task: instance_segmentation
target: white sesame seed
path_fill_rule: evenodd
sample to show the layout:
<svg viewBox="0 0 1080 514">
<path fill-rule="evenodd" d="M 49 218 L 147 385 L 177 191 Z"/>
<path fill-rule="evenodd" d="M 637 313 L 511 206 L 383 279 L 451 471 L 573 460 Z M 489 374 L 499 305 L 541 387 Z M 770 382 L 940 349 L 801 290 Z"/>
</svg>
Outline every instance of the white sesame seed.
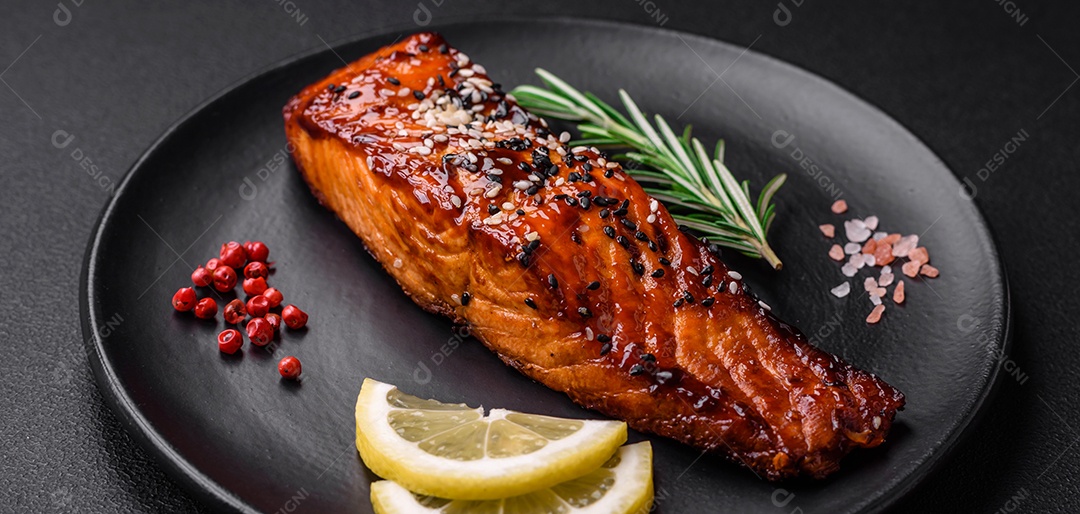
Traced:
<svg viewBox="0 0 1080 514">
<path fill-rule="evenodd" d="M 565 131 L 560 134 L 559 139 L 560 142 L 563 143 L 570 141 L 571 137 L 570 133 L 566 131 Z"/>
<path fill-rule="evenodd" d="M 402 88 L 398 90 L 397 95 L 397 96 L 402 97 L 408 96 L 410 93 L 408 88 Z"/>
<path fill-rule="evenodd" d="M 655 214 L 650 214 L 646 219 L 647 223 L 653 223 L 656 221 L 656 217 Z"/>
<path fill-rule="evenodd" d="M 496 185 L 486 192 L 485 197 L 489 198 L 493 198 L 499 194 L 501 190 L 501 186 L 500 185 Z"/>
<path fill-rule="evenodd" d="M 530 232 L 525 235 L 525 239 L 530 242 L 539 239 L 539 235 L 537 231 L 534 231 Z"/>
<path fill-rule="evenodd" d="M 396 268 L 400 268 L 403 266 L 403 262 L 400 258 L 396 258 L 393 263 L 393 267 Z"/>
<path fill-rule="evenodd" d="M 457 208 L 459 208 L 462 206 L 462 202 L 461 198 L 456 195 L 452 195 L 450 198 L 451 203 Z"/>
<path fill-rule="evenodd" d="M 767 311 L 771 311 L 771 306 L 764 302 L 759 300 L 758 303 L 761 307 Z"/>
<path fill-rule="evenodd" d="M 416 149 L 415 150 L 415 153 L 422 155 L 428 155 L 432 153 L 432 149 L 426 146 L 417 146 L 412 148 Z"/>
<path fill-rule="evenodd" d="M 505 210 L 513 210 L 515 207 L 513 203 L 509 202 L 505 202 L 500 206 Z"/>
<path fill-rule="evenodd" d="M 429 148 L 433 148 L 434 144 L 434 142 L 430 139 L 425 139 L 424 141 L 424 145 Z"/>
<path fill-rule="evenodd" d="M 738 283 L 733 281 L 729 283 L 729 288 L 728 288 L 730 293 L 733 294 L 737 293 L 738 289 Z"/>
<path fill-rule="evenodd" d="M 513 183 L 514 188 L 522 191 L 526 190 L 530 187 L 532 187 L 532 182 L 525 180 L 520 180 Z"/>
<path fill-rule="evenodd" d="M 592 341 L 594 339 L 594 335 L 593 331 L 590 327 L 586 327 L 586 338 L 588 341 Z"/>
<path fill-rule="evenodd" d="M 606 169 L 613 169 L 619 166 L 620 165 L 616 162 L 608 162 L 605 166 Z"/>
<path fill-rule="evenodd" d="M 741 274 L 735 271 L 730 271 L 726 274 L 733 279 L 737 280 L 741 280 L 743 278 Z"/>
</svg>

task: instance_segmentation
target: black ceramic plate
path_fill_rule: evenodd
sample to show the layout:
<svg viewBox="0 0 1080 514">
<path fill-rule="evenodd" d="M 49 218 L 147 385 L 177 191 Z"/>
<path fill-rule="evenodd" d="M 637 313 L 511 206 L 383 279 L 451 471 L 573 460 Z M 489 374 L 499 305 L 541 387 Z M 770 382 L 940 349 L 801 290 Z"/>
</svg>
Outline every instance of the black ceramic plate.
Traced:
<svg viewBox="0 0 1080 514">
<path fill-rule="evenodd" d="M 353 404 L 364 376 L 391 383 L 419 396 L 561 416 L 596 416 L 505 366 L 475 340 L 460 338 L 450 323 L 415 306 L 363 248 L 359 239 L 314 200 L 287 158 L 279 109 L 293 93 L 349 61 L 396 39 L 394 34 L 355 41 L 283 64 L 216 97 L 174 126 L 134 166 L 103 217 L 88 250 L 83 310 L 92 364 L 103 392 L 132 433 L 177 477 L 210 504 L 245 511 L 371 512 L 367 489 L 374 476 L 361 464 L 353 445 Z M 723 43 L 676 32 L 613 24 L 552 20 L 539 30 L 530 22 L 475 23 L 443 27 L 442 32 L 506 86 L 536 81 L 532 68 L 541 66 L 580 86 L 612 98 L 618 87 L 627 88 L 644 109 L 693 126 L 704 139 L 727 138 L 730 168 L 756 185 L 778 172 L 788 173 L 772 238 L 787 266 L 778 274 L 747 258 L 728 258 L 781 317 L 801 327 L 819 346 L 885 378 L 908 396 L 886 445 L 849 456 L 839 474 L 820 482 L 765 483 L 745 469 L 670 441 L 653 437 L 658 508 L 663 512 L 861 512 L 881 509 L 919 482 L 966 430 L 990 392 L 1008 339 L 1008 298 L 1003 271 L 986 225 L 951 173 L 929 149 L 887 115 L 825 80 L 776 60 Z M 222 356 L 214 343 L 223 322 L 202 322 L 170 309 L 171 293 L 188 284 L 191 269 L 215 255 L 222 241 L 260 239 L 269 244 L 277 270 L 271 282 L 312 315 L 309 330 L 287 334 L 273 352 L 246 347 L 241 357 Z M 843 221 L 828 210 L 837 194 L 849 202 L 852 216 L 879 215 L 886 230 L 920 234 L 942 276 L 932 281 L 907 281 L 908 305 L 890 308 L 876 327 L 863 322 L 871 307 L 858 278 L 848 299 L 833 298 L 828 290 L 844 280 L 816 225 Z M 303 361 L 302 383 L 280 381 L 275 362 L 286 354 Z"/>
</svg>

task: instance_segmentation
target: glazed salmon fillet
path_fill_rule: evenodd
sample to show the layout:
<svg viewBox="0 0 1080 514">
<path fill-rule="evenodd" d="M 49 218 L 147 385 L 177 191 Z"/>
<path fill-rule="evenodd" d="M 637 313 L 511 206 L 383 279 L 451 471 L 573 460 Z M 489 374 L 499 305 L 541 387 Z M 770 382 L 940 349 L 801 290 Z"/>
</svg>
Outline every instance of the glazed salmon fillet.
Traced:
<svg viewBox="0 0 1080 514">
<path fill-rule="evenodd" d="M 668 212 L 620 167 L 594 148 L 568 147 L 567 136 L 549 132 L 546 122 L 523 109 L 477 64 L 433 33 L 419 33 L 363 57 L 304 89 L 284 106 L 285 129 L 295 163 L 318 200 L 346 223 L 418 306 L 468 325 L 473 334 L 510 366 L 581 405 L 626 422 L 636 430 L 669 437 L 705 451 L 724 455 L 771 480 L 803 475 L 820 478 L 838 470 L 840 459 L 854 448 L 881 445 L 905 396 L 882 380 L 815 347 L 746 291 L 740 275 L 721 262 L 718 250 L 681 231 Z"/>
</svg>

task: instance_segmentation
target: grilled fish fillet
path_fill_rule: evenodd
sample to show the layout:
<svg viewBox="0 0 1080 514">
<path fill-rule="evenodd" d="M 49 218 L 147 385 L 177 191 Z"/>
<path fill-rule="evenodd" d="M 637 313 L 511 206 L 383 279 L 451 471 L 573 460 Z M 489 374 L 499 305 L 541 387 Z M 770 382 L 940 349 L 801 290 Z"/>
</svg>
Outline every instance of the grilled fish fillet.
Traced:
<svg viewBox="0 0 1080 514">
<path fill-rule="evenodd" d="M 619 166 L 594 149 L 570 148 L 489 79 L 483 67 L 433 33 L 420 33 L 359 59 L 299 92 L 283 109 L 287 137 L 295 163 L 318 200 L 344 220 L 417 305 L 469 325 L 473 334 L 508 364 L 584 406 L 625 421 L 635 429 L 664 436 L 726 456 L 770 480 L 803 475 L 822 478 L 838 469 L 840 459 L 854 448 L 881 445 L 905 397 L 880 379 L 810 345 L 802 335 L 770 314 L 707 245 L 681 231 L 663 206 L 653 199 Z"/>
</svg>

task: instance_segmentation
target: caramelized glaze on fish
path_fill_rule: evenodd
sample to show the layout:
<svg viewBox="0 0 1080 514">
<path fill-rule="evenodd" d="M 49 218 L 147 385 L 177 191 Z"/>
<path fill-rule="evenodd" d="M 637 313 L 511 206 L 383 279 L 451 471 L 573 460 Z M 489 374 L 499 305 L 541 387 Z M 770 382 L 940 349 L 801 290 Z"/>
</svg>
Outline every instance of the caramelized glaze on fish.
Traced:
<svg viewBox="0 0 1080 514">
<path fill-rule="evenodd" d="M 626 421 L 632 427 L 727 456 L 771 480 L 803 475 L 821 478 L 837 470 L 840 459 L 854 448 L 881 445 L 905 397 L 884 381 L 810 345 L 803 336 L 771 315 L 707 245 L 681 231 L 668 213 L 617 165 L 592 148 L 570 148 L 539 119 L 521 108 L 479 66 L 434 33 L 420 33 L 357 60 L 300 92 L 284 108 L 285 128 L 295 162 L 314 194 L 355 232 L 412 299 L 423 308 L 468 324 L 473 334 L 511 366 L 584 406 Z"/>
</svg>

